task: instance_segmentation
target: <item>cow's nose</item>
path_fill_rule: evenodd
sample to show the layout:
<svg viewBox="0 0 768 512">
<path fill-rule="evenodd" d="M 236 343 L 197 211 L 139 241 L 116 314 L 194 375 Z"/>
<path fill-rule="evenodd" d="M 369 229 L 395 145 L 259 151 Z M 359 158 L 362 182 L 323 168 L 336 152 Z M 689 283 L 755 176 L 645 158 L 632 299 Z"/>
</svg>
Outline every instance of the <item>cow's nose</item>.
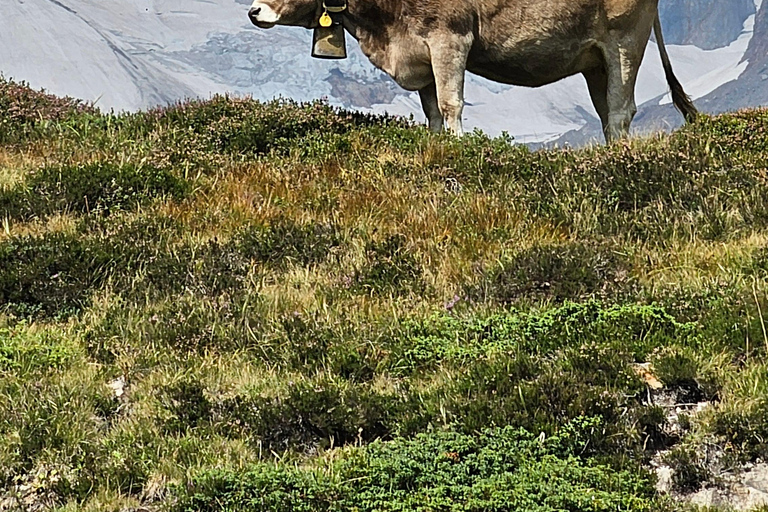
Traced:
<svg viewBox="0 0 768 512">
<path fill-rule="evenodd" d="M 253 7 L 249 10 L 248 15 L 251 21 L 255 24 L 258 20 L 258 16 L 261 11 L 261 7 Z"/>
</svg>

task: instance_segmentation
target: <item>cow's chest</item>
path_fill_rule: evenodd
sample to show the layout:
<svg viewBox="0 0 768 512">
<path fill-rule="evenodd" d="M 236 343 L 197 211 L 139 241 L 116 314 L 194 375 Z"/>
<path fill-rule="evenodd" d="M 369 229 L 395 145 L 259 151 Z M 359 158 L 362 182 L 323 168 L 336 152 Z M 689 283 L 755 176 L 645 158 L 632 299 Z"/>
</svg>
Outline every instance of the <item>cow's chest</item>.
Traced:
<svg viewBox="0 0 768 512">
<path fill-rule="evenodd" d="M 388 33 L 376 35 L 366 34 L 359 38 L 360 48 L 374 65 L 389 75 L 402 87 L 407 90 L 418 90 L 432 83 L 433 77 L 428 48 L 425 40 L 417 36 L 413 36 L 406 33 Z"/>
</svg>

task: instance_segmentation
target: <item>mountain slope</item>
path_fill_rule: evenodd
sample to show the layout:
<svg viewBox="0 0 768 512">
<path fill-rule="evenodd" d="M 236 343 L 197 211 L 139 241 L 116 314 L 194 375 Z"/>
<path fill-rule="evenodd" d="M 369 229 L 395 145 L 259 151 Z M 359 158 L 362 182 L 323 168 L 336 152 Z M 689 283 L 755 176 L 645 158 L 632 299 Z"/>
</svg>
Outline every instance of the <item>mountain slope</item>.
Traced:
<svg viewBox="0 0 768 512">
<path fill-rule="evenodd" d="M 757 14 L 754 27 L 754 35 L 744 56 L 745 69 L 738 79 L 727 83 L 717 89 L 702 99 L 706 108 L 714 112 L 722 112 L 736 108 L 743 108 L 754 105 L 768 105 L 768 3 L 765 3 Z"/>
</svg>

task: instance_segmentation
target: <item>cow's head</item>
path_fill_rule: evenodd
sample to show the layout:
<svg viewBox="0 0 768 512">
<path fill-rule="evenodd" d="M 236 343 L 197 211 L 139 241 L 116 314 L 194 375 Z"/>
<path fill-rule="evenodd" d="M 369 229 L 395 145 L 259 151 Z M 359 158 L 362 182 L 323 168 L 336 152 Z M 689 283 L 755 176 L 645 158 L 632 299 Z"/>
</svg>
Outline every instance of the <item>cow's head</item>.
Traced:
<svg viewBox="0 0 768 512">
<path fill-rule="evenodd" d="M 307 28 L 312 28 L 316 26 L 322 2 L 317 0 L 255 0 L 250 9 L 248 15 L 253 24 L 260 28 L 270 28 L 276 25 L 280 25 L 299 26 Z"/>
</svg>

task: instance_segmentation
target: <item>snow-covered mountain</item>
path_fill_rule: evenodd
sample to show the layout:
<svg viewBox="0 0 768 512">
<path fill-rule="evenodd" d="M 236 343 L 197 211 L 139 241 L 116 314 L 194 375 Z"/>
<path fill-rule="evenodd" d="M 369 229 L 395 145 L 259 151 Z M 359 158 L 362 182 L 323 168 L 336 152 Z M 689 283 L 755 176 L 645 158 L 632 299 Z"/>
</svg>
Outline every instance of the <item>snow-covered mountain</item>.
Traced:
<svg viewBox="0 0 768 512">
<path fill-rule="evenodd" d="M 251 94 L 260 100 L 281 96 L 304 100 L 325 97 L 335 105 L 422 117 L 417 95 L 403 91 L 363 56 L 352 39 L 348 41 L 350 57 L 343 61 L 320 61 L 309 57 L 311 33 L 303 29 L 278 27 L 268 31 L 253 28 L 245 15 L 251 0 L 1 0 L 0 5 L 0 73 L 55 93 L 92 100 L 104 109 L 131 110 L 214 93 Z M 768 103 L 768 3 L 761 5 L 761 0 L 660 0 L 660 11 L 675 71 L 702 109 L 714 112 Z M 523 142 L 569 141 L 577 143 L 599 135 L 599 127 L 582 77 L 575 77 L 538 89 L 503 86 L 471 75 L 466 83 L 465 127 L 478 127 L 494 135 L 505 130 Z M 639 131 L 674 126 L 681 121 L 670 105 L 658 52 L 651 41 L 638 80 L 637 97 L 640 110 L 635 127 Z"/>
</svg>

